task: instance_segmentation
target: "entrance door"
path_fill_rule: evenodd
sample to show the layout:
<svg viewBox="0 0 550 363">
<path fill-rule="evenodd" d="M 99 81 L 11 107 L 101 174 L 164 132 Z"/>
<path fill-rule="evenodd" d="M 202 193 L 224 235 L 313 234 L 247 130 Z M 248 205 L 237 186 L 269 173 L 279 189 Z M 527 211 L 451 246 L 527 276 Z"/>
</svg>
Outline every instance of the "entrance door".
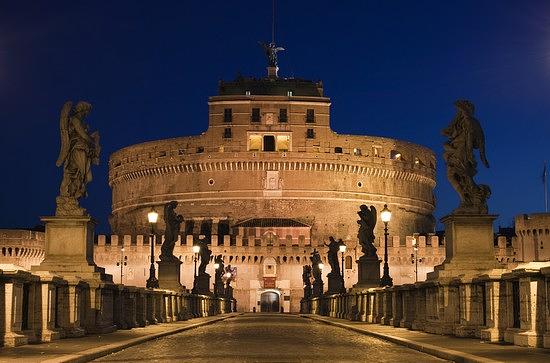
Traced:
<svg viewBox="0 0 550 363">
<path fill-rule="evenodd" d="M 273 292 L 265 292 L 261 294 L 261 312 L 279 312 L 279 296 L 277 293 Z"/>
<path fill-rule="evenodd" d="M 264 138 L 264 147 L 263 151 L 272 152 L 270 151 L 275 151 L 275 137 L 272 135 L 265 135 Z"/>
</svg>

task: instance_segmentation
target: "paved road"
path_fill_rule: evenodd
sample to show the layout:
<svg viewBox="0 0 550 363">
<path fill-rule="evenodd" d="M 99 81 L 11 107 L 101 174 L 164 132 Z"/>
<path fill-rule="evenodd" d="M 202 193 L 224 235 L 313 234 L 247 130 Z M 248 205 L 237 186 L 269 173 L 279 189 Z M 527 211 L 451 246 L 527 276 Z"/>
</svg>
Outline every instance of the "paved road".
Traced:
<svg viewBox="0 0 550 363">
<path fill-rule="evenodd" d="M 439 362 L 443 360 L 398 345 L 333 326 L 327 325 L 296 316 L 284 314 L 257 314 L 244 315 L 217 323 L 162 338 L 123 350 L 97 360 L 105 362 L 172 362 L 176 361 L 193 362 L 301 362 L 312 361 L 321 362 L 325 361 L 336 362 L 423 362 Z"/>
</svg>

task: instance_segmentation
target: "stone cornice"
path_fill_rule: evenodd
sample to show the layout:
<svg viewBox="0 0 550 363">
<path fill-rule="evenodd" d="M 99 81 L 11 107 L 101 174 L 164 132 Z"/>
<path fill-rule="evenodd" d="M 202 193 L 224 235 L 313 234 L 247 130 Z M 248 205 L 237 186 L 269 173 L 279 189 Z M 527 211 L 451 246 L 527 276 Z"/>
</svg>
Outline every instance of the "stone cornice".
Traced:
<svg viewBox="0 0 550 363">
<path fill-rule="evenodd" d="M 166 174 L 230 171 L 303 171 L 324 172 L 345 173 L 369 176 L 388 179 L 395 179 L 415 182 L 426 184 L 432 188 L 435 187 L 435 179 L 414 171 L 398 170 L 392 165 L 377 164 L 363 165 L 346 160 L 314 161 L 280 160 L 267 161 L 263 160 L 240 160 L 236 159 L 227 161 L 212 160 L 181 162 L 175 162 L 157 166 L 144 166 L 136 170 L 121 173 L 115 176 L 110 175 L 109 184 L 112 186 L 119 183 L 151 176 L 158 176 Z"/>
</svg>

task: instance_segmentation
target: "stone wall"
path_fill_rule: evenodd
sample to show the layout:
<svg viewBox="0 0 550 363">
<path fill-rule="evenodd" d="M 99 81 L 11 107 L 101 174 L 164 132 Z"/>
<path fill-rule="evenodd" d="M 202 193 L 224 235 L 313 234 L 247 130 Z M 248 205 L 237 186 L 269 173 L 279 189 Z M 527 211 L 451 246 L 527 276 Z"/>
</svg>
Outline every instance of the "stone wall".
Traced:
<svg viewBox="0 0 550 363">
<path fill-rule="evenodd" d="M 239 302 L 239 311 L 251 311 L 253 307 L 257 307 L 258 293 L 264 290 L 263 267 L 271 258 L 277 270 L 275 287 L 288 299 L 284 305 L 286 311 L 297 312 L 302 294 L 302 265 L 310 263 L 309 256 L 314 248 L 320 251 L 325 267 L 323 275 L 327 287 L 326 275 L 331 271 L 326 255 L 326 247 L 319 243 L 315 244 L 307 240 L 293 239 L 291 243 L 284 239 L 273 240 L 274 244 L 269 246 L 267 239 L 262 239 L 260 246 L 246 245 L 246 240 L 239 238 L 233 241 L 227 236 L 220 238 L 215 234 L 212 238 L 212 257 L 222 253 L 226 265 L 230 264 L 237 269 L 237 276 L 233 284 L 235 297 Z M 94 262 L 113 276 L 114 282 L 143 287 L 149 275 L 150 257 L 149 235 L 109 235 L 98 235 L 94 247 Z M 390 272 L 395 284 L 415 283 L 415 271 L 413 237 L 390 236 L 388 247 Z M 435 266 L 443 262 L 445 258 L 444 240 L 440 241 L 437 236 L 416 236 L 418 243 L 418 281 L 425 281 L 427 273 L 433 271 Z M 194 263 L 194 255 L 191 249 L 195 236 L 180 236 L 173 253 L 183 262 L 181 269 L 181 282 L 189 288 L 193 285 Z M 345 241 L 348 246 L 345 257 L 345 286 L 350 289 L 357 281 L 357 266 L 355 262 L 361 253 L 355 241 Z M 506 238 L 500 236 L 495 251 L 495 257 L 510 267 L 516 267 L 514 251 L 511 247 L 506 245 Z M 43 234 L 36 232 L 37 247 L 43 256 Z M 383 238 L 379 237 L 375 242 L 381 259 L 383 251 Z M 159 257 L 161 236 L 156 236 L 155 256 Z M 19 261 L 15 257 L 1 256 L 5 262 L 12 263 Z M 209 274 L 214 276 L 213 262 L 206 267 Z M 21 267 L 31 265 L 30 261 L 21 260 Z M 120 266 L 116 266 L 121 260 L 127 264 L 122 266 L 122 280 Z M 39 264 L 41 260 L 33 260 L 33 264 Z M 19 245 L 12 242 L 12 249 Z M 211 288 L 213 288 L 213 277 L 211 278 Z"/>
<path fill-rule="evenodd" d="M 118 284 L 102 284 L 95 288 L 84 281 L 66 280 L 48 273 L 34 274 L 21 270 L 15 265 L 0 264 L 0 306 L 2 310 L 0 317 L 0 346 L 12 347 L 30 343 L 47 342 L 62 338 L 77 337 L 90 333 L 107 333 L 117 329 L 129 329 L 162 322 L 169 322 L 233 312 L 236 300 L 183 293 L 159 289 L 148 289 Z M 91 297 L 99 299 L 94 301 Z"/>
<path fill-rule="evenodd" d="M 550 280 L 550 262 L 532 262 L 518 265 L 515 269 L 497 276 L 480 275 L 472 280 L 464 281 L 457 277 L 454 281 L 445 284 L 435 281 L 407 284 L 386 288 L 374 288 L 354 293 L 334 295 L 302 301 L 302 312 L 307 313 L 388 325 L 439 334 L 453 335 L 461 337 L 474 337 L 491 342 L 505 342 L 521 346 L 550 348 Z"/>
<path fill-rule="evenodd" d="M 330 129 L 330 99 L 323 97 L 239 96 L 212 96 L 209 101 L 209 129 L 199 136 L 183 137 L 155 141 L 129 146 L 112 154 L 109 163 L 109 183 L 113 191 L 111 224 L 113 232 L 120 234 L 148 233 L 146 214 L 153 206 L 162 214 L 162 205 L 174 199 L 179 203 L 177 211 L 189 219 L 227 220 L 231 226 L 247 218 L 293 218 L 311 226 L 313 240 L 327 240 L 329 235 L 338 235 L 345 239 L 354 238 L 357 232 L 356 213 L 360 204 L 374 204 L 380 211 L 385 203 L 393 210 L 392 233 L 399 235 L 409 235 L 416 232 L 433 232 L 435 222 L 432 215 L 434 208 L 433 190 L 435 186 L 435 157 L 432 151 L 422 146 L 394 139 L 370 136 L 338 135 Z M 251 147 L 251 136 L 282 136 L 289 138 L 289 144 L 283 149 L 269 152 Z M 278 122 L 277 117 L 280 108 L 288 109 L 289 119 L 285 122 Z M 260 108 L 261 118 L 257 123 L 251 120 L 252 108 Z M 314 122 L 306 122 L 307 109 L 315 110 Z M 231 122 L 224 121 L 225 108 L 233 110 Z M 306 138 L 308 128 L 314 130 L 314 138 Z M 231 129 L 231 137 L 223 137 L 226 129 Z M 377 225 L 376 234 L 382 234 L 382 227 Z M 164 230 L 162 216 L 158 228 Z"/>
</svg>

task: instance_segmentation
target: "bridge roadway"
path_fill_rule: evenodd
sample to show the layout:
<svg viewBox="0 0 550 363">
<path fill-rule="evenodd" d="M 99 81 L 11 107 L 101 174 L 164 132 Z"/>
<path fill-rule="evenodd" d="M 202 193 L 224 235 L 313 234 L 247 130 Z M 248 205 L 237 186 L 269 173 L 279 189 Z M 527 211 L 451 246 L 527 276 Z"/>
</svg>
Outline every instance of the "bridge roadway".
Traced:
<svg viewBox="0 0 550 363">
<path fill-rule="evenodd" d="M 303 362 L 307 361 L 324 362 L 442 362 L 438 358 L 389 342 L 289 314 L 278 314 L 250 313 L 209 325 L 204 326 L 144 343 L 104 357 L 96 360 L 103 362 L 259 362 Z"/>
</svg>

